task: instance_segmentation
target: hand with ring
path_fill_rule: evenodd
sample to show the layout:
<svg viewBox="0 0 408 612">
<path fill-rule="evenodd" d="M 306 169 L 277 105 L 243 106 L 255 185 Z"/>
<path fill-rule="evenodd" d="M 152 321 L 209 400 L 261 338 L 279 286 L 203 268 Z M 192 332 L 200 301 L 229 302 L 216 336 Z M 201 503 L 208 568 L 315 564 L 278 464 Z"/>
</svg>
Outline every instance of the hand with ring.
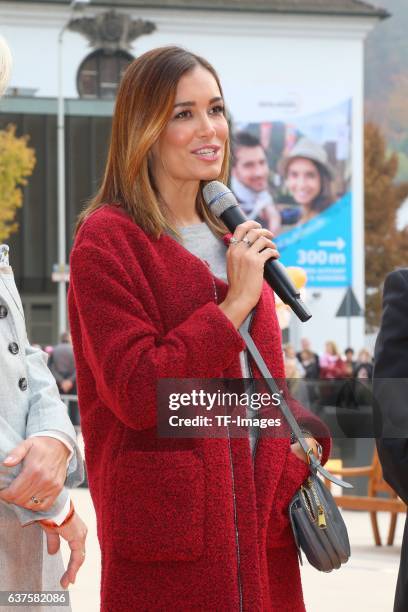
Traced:
<svg viewBox="0 0 408 612">
<path fill-rule="evenodd" d="M 60 440 L 46 436 L 33 436 L 23 441 L 11 451 L 8 457 L 4 460 L 3 465 L 8 468 L 12 468 L 22 463 L 21 471 L 8 487 L 0 491 L 0 500 L 20 506 L 33 511 L 48 511 L 52 506 L 63 488 L 66 478 L 69 450 Z"/>
<path fill-rule="evenodd" d="M 248 220 L 236 227 L 230 242 L 230 247 L 227 252 L 227 272 L 229 288 L 226 298 L 219 306 L 237 329 L 257 303 L 261 295 L 263 284 L 264 265 L 269 259 L 278 258 L 279 254 L 272 240 L 272 233 L 253 220 Z"/>
</svg>

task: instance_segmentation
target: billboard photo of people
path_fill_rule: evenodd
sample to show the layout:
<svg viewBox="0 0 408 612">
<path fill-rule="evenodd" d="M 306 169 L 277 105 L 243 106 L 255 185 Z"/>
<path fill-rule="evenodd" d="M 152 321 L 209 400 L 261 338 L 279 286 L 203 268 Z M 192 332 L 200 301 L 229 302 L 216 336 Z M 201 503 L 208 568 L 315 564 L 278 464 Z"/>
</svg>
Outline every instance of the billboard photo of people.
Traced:
<svg viewBox="0 0 408 612">
<path fill-rule="evenodd" d="M 348 287 L 351 283 L 351 154 L 351 102 L 344 102 L 331 109 L 305 117 L 298 117 L 290 122 L 277 120 L 234 124 L 233 139 L 233 158 L 231 174 L 231 188 L 248 217 L 255 219 L 274 233 L 283 263 L 288 266 L 300 266 L 306 271 L 309 287 Z"/>
</svg>

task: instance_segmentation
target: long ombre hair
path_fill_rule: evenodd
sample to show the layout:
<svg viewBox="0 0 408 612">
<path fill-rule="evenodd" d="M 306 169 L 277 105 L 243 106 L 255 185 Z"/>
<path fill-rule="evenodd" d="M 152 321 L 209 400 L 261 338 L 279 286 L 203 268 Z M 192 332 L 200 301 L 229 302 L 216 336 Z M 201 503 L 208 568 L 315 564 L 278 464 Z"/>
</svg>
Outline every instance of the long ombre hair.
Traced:
<svg viewBox="0 0 408 612">
<path fill-rule="evenodd" d="M 203 58 L 176 46 L 169 46 L 154 49 L 145 53 L 130 64 L 123 77 L 118 91 L 112 125 L 111 140 L 104 177 L 99 191 L 80 214 L 76 228 L 76 232 L 89 215 L 105 204 L 117 204 L 127 211 L 131 218 L 146 232 L 156 237 L 160 236 L 163 231 L 168 230 L 178 235 L 177 230 L 165 215 L 165 207 L 160 204 L 160 195 L 155 187 L 154 178 L 149 167 L 149 152 L 172 116 L 177 86 L 181 77 L 198 66 L 202 66 L 212 74 L 216 81 L 222 96 L 222 90 L 219 78 L 213 67 Z M 225 234 L 226 228 L 211 212 L 205 204 L 202 194 L 203 181 L 200 185 L 196 201 L 196 208 L 199 215 L 217 235 Z M 230 148 L 227 140 L 220 176 L 213 178 L 225 183 L 228 179 Z"/>
</svg>

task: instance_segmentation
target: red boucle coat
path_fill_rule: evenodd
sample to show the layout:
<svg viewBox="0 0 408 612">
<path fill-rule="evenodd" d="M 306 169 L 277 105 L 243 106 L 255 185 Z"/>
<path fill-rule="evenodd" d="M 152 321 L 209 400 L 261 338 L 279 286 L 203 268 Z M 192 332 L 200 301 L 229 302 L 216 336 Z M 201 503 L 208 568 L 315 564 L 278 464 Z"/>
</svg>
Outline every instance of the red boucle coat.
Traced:
<svg viewBox="0 0 408 612">
<path fill-rule="evenodd" d="M 289 440 L 260 437 L 253 465 L 247 439 L 160 439 L 156 432 L 156 384 L 159 378 L 240 378 L 239 354 L 244 345 L 238 333 L 214 301 L 214 280 L 207 266 L 170 237 L 150 238 L 117 207 L 105 206 L 92 215 L 80 230 L 71 257 L 71 282 L 69 294 L 69 312 L 77 366 L 78 388 L 90 488 L 96 510 L 102 558 L 102 612 L 159 611 L 197 611 L 300 612 L 304 609 L 297 555 L 288 522 L 287 507 L 290 499 L 307 475 L 307 466 L 290 452 Z M 275 377 L 284 378 L 281 338 L 274 308 L 273 293 L 266 285 L 252 323 L 252 334 Z M 306 427 L 313 427 L 314 418 L 293 401 L 292 406 Z M 227 284 L 215 278 L 219 303 L 226 297 Z M 325 440 L 325 459 L 329 449 Z M 260 374 L 252 363 L 255 376 Z"/>
</svg>

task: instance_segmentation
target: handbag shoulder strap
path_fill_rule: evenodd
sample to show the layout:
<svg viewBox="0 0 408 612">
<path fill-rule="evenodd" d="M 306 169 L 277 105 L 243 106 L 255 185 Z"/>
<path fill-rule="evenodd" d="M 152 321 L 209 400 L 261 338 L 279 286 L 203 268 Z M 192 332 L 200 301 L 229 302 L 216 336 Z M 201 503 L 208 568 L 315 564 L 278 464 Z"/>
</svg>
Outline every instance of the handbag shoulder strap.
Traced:
<svg viewBox="0 0 408 612">
<path fill-rule="evenodd" d="M 244 341 L 249 352 L 254 360 L 264 379 L 268 387 L 272 393 L 278 393 L 281 399 L 279 406 L 281 411 L 289 426 L 298 440 L 305 453 L 309 450 L 305 441 L 304 436 L 292 412 L 284 398 L 282 396 L 277 384 L 267 366 L 249 332 L 243 325 L 239 330 L 240 334 Z M 344 481 L 334 476 L 324 468 L 314 454 L 310 453 L 309 458 L 310 461 L 309 466 L 312 473 L 315 474 L 317 470 L 323 477 L 344 488 L 353 488 L 351 484 Z"/>
</svg>

